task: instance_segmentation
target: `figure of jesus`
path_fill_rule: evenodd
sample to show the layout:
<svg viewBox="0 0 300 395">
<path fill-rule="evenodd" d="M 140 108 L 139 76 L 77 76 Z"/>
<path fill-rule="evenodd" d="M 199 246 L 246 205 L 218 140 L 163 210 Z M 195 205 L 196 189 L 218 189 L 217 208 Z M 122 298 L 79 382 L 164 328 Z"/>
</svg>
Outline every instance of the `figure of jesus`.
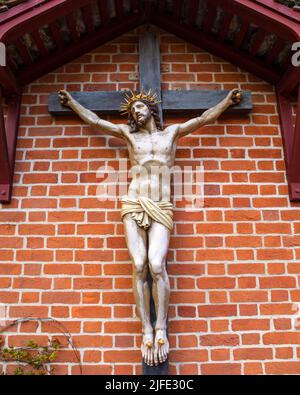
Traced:
<svg viewBox="0 0 300 395">
<path fill-rule="evenodd" d="M 138 313 L 142 326 L 142 340 L 141 349 L 143 360 L 150 366 L 160 364 L 167 360 L 169 351 L 169 344 L 167 336 L 167 320 L 170 290 L 169 281 L 166 269 L 166 258 L 168 250 L 170 236 L 173 226 L 173 207 L 170 194 L 170 182 L 162 181 L 154 174 L 159 174 L 162 166 L 171 169 L 174 164 L 177 140 L 197 130 L 201 127 L 214 122 L 227 108 L 240 102 L 242 92 L 238 89 L 233 89 L 226 97 L 215 106 L 204 112 L 201 116 L 163 128 L 160 121 L 157 97 L 150 92 L 137 94 L 131 93 L 131 96 L 127 96 L 121 108 L 128 117 L 128 124 L 115 124 L 99 118 L 96 114 L 80 105 L 66 90 L 58 91 L 61 104 L 68 106 L 86 123 L 107 134 L 126 140 L 131 166 L 140 168 L 139 177 L 134 177 L 130 184 L 127 195 L 122 198 L 122 205 L 121 214 L 124 227 L 126 241 L 133 267 L 133 289 Z M 150 319 L 150 291 L 146 278 L 149 270 L 153 280 L 153 296 L 157 319 L 153 329 Z"/>
</svg>

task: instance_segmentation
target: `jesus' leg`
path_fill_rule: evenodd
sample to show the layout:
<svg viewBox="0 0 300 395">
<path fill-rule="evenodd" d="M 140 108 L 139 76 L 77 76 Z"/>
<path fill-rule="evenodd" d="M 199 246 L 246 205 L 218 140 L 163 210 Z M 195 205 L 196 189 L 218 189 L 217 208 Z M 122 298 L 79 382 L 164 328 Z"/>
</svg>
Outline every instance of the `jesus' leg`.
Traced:
<svg viewBox="0 0 300 395">
<path fill-rule="evenodd" d="M 169 300 L 170 289 L 168 276 L 166 270 L 166 258 L 169 244 L 170 232 L 166 227 L 159 223 L 153 221 L 148 233 L 149 247 L 148 253 L 149 265 L 153 281 L 153 296 L 155 304 L 157 319 L 155 329 L 154 352 L 154 363 L 156 364 L 164 362 L 167 359 L 169 350 L 169 344 L 166 331 L 167 329 L 167 319 Z"/>
<path fill-rule="evenodd" d="M 146 279 L 148 270 L 147 259 L 147 235 L 146 231 L 138 226 L 134 219 L 131 218 L 130 214 L 128 214 L 123 217 L 127 246 L 133 263 L 133 289 L 137 308 L 137 312 L 142 324 L 143 335 L 141 349 L 143 358 L 146 364 L 153 365 L 154 361 L 153 334 L 153 330 L 150 319 L 150 291 Z"/>
</svg>

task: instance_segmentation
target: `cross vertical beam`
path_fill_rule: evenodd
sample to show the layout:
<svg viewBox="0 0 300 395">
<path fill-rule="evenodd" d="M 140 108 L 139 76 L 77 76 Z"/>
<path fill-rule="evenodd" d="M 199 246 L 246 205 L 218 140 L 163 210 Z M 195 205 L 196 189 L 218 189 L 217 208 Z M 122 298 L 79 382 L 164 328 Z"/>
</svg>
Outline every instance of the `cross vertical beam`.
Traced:
<svg viewBox="0 0 300 395">
<path fill-rule="evenodd" d="M 156 93 L 159 101 L 162 101 L 161 86 L 160 63 L 160 54 L 159 41 L 157 35 L 149 31 L 140 36 L 139 45 L 139 61 L 140 83 L 140 90 L 146 91 L 151 90 Z M 159 108 L 161 123 L 163 122 L 162 113 L 162 106 L 160 102 Z"/>
</svg>

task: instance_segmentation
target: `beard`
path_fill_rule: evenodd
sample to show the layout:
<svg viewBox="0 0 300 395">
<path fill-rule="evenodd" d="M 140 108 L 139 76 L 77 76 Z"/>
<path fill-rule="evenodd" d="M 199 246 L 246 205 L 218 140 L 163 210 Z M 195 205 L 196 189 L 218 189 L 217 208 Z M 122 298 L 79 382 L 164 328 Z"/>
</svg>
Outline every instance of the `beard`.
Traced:
<svg viewBox="0 0 300 395">
<path fill-rule="evenodd" d="M 150 120 L 151 116 L 151 114 L 147 114 L 149 115 L 143 116 L 143 115 L 139 117 L 140 118 L 136 120 L 136 122 L 138 126 L 138 127 L 142 127 Z"/>
</svg>

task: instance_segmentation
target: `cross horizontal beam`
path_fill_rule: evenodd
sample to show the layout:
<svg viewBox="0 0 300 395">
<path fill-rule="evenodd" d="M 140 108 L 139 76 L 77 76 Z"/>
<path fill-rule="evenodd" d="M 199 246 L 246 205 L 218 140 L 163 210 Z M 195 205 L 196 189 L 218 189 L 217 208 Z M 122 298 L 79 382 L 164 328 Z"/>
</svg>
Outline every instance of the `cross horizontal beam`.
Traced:
<svg viewBox="0 0 300 395">
<path fill-rule="evenodd" d="M 199 90 L 191 90 L 189 91 L 162 91 L 162 105 L 163 111 L 186 114 L 187 113 L 195 113 L 200 114 L 206 110 L 214 106 L 224 98 L 229 91 Z M 120 104 L 124 97 L 125 92 L 115 92 L 97 91 L 95 92 L 70 92 L 73 97 L 83 106 L 99 115 L 103 113 L 108 114 L 113 114 L 120 111 Z M 49 97 L 48 108 L 49 113 L 55 116 L 72 115 L 73 111 L 69 107 L 65 107 L 60 104 L 57 93 L 51 93 Z M 249 112 L 253 109 L 251 91 L 243 91 L 243 99 L 240 104 L 228 109 L 226 112 L 236 114 L 244 114 Z"/>
</svg>

